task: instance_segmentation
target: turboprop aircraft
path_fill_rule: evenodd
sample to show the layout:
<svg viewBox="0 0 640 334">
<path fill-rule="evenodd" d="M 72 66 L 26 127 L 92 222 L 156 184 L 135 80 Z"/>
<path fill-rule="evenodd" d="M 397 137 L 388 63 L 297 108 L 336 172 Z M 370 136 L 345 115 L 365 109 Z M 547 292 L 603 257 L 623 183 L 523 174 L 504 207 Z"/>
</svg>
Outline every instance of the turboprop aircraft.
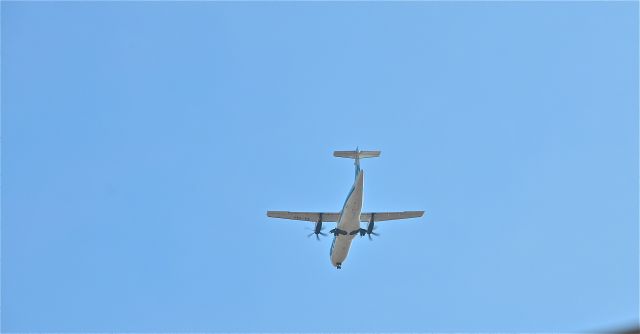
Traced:
<svg viewBox="0 0 640 334">
<path fill-rule="evenodd" d="M 371 240 L 371 234 L 377 235 L 374 231 L 375 222 L 422 217 L 425 211 L 381 212 L 361 212 L 363 201 L 364 172 L 360 167 L 360 159 L 379 157 L 381 151 L 359 151 L 357 147 L 355 151 L 334 151 L 333 155 L 337 157 L 355 159 L 355 181 L 349 192 L 340 212 L 301 212 L 279 211 L 267 211 L 267 217 L 305 221 L 315 223 L 315 230 L 309 236 L 315 234 L 318 240 L 320 235 L 325 235 L 322 231 L 322 224 L 326 222 L 337 222 L 337 227 L 329 231 L 334 235 L 330 251 L 330 259 L 333 266 L 340 269 L 347 256 L 351 244 L 356 234 L 367 235 Z M 369 222 L 366 229 L 361 228 L 360 222 Z"/>
</svg>

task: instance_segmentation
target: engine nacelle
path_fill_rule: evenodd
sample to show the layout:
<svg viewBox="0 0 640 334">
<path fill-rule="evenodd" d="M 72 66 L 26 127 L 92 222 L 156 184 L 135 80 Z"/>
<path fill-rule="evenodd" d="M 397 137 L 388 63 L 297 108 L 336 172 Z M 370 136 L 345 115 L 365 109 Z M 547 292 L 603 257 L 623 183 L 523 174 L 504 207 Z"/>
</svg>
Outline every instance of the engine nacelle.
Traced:
<svg viewBox="0 0 640 334">
<path fill-rule="evenodd" d="M 367 227 L 366 232 L 367 234 L 371 234 L 373 232 L 374 226 L 374 222 L 372 221 L 370 221 Z"/>
</svg>

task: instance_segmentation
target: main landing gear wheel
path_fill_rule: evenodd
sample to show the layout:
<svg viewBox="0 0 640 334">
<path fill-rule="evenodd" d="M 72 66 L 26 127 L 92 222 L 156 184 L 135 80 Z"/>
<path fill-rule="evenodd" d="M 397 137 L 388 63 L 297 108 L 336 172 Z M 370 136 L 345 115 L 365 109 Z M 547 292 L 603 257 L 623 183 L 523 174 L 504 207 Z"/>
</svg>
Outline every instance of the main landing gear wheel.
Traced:
<svg viewBox="0 0 640 334">
<path fill-rule="evenodd" d="M 338 268 L 336 269 L 341 269 L 341 263 L 337 263 L 336 267 Z"/>
</svg>

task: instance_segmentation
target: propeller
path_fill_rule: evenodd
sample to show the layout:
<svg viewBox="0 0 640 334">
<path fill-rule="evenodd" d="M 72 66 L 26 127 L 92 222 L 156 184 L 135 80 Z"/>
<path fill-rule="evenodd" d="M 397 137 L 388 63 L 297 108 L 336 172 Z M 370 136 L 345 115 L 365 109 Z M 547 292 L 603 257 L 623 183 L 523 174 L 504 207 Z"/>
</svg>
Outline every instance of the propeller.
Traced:
<svg viewBox="0 0 640 334">
<path fill-rule="evenodd" d="M 308 234 L 307 237 L 310 237 L 315 234 L 316 238 L 318 241 L 320 240 L 319 235 L 326 236 L 325 232 L 324 234 L 323 232 L 322 221 L 320 221 L 316 223 L 315 228 L 314 228 L 312 233 Z"/>
<path fill-rule="evenodd" d="M 374 215 L 372 212 L 370 220 L 368 224 L 367 229 L 361 229 L 360 231 L 360 235 L 361 237 L 365 235 L 366 233 L 368 236 L 369 240 L 373 240 L 372 239 L 371 235 L 373 234 L 375 236 L 379 236 L 379 234 L 375 232 L 374 232 L 377 228 L 378 227 L 374 225 Z"/>
<path fill-rule="evenodd" d="M 369 240 L 373 240 L 372 239 L 371 235 L 378 236 L 376 237 L 380 236 L 380 234 L 376 232 L 374 232 L 377 228 L 377 226 L 373 227 L 372 231 L 368 233 L 367 232 Z"/>
<path fill-rule="evenodd" d="M 319 241 L 320 240 L 319 235 L 326 236 L 327 236 L 327 234 L 322 232 L 316 233 L 315 232 L 315 231 L 307 235 L 308 238 L 315 234 L 316 238 Z"/>
</svg>

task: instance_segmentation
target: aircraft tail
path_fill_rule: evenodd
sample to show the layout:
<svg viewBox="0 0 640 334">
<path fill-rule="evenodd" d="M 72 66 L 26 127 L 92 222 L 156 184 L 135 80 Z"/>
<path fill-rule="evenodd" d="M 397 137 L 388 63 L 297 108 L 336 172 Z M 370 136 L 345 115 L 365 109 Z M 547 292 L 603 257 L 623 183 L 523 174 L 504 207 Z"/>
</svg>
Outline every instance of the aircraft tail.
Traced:
<svg viewBox="0 0 640 334">
<path fill-rule="evenodd" d="M 355 151 L 334 151 L 333 155 L 336 157 L 345 158 L 349 158 L 358 160 L 364 158 L 368 158 L 379 157 L 381 152 L 382 151 L 361 151 L 357 150 Z"/>
<path fill-rule="evenodd" d="M 361 151 L 357 149 L 354 151 L 334 151 L 334 157 L 347 158 L 353 159 L 355 160 L 354 164 L 356 168 L 355 171 L 356 179 L 360 170 L 360 159 L 365 158 L 372 158 L 380 156 L 381 151 Z"/>
</svg>

